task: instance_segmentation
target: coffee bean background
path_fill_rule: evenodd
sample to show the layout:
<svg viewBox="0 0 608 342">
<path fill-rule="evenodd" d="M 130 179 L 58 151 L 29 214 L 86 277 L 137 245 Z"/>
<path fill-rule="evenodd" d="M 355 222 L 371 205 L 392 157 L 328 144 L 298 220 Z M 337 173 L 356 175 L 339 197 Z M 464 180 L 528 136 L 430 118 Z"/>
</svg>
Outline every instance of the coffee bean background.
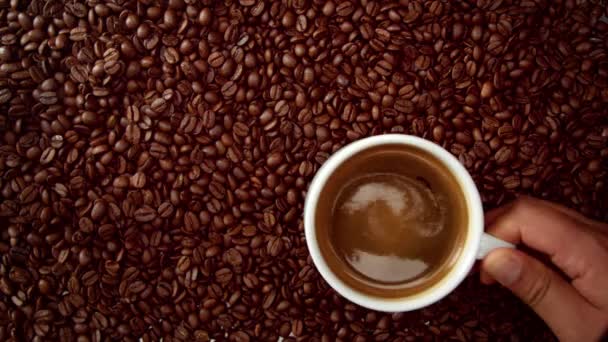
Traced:
<svg viewBox="0 0 608 342">
<path fill-rule="evenodd" d="M 596 219 L 608 221 L 608 22 L 606 1 L 534 0 L 419 1 L 222 0 L 69 0 L 0 0 L 0 340 L 101 341 L 113 340 L 260 341 L 366 341 L 460 340 L 525 341 L 552 339 L 551 333 L 530 310 L 501 288 L 480 286 L 475 275 L 440 303 L 416 312 L 391 314 L 369 311 L 345 301 L 327 286 L 313 266 L 305 244 L 301 215 L 307 186 L 322 163 L 344 144 L 367 136 L 391 132 L 413 134 L 437 142 L 459 158 L 475 178 L 487 210 L 524 193 L 562 203 Z"/>
</svg>

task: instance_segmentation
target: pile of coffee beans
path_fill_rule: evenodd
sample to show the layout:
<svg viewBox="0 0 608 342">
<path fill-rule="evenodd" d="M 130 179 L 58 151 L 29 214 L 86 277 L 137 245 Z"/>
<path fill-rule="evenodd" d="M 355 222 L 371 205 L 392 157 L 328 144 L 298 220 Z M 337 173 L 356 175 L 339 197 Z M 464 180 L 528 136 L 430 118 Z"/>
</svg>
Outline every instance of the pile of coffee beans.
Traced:
<svg viewBox="0 0 608 342">
<path fill-rule="evenodd" d="M 416 312 L 389 314 L 365 310 L 339 297 L 321 278 L 310 261 L 303 234 L 302 211 L 307 186 L 322 163 L 339 148 L 362 137 L 390 132 L 412 134 L 437 142 L 459 158 L 473 176 L 489 209 L 524 193 L 559 202 L 597 219 L 608 220 L 608 11 L 604 0 L 403 0 L 397 1 L 339 0 L 0 0 L 0 340 L 23 341 L 176 341 L 283 341 L 545 340 L 553 337 L 537 317 L 503 289 L 480 286 L 474 276 L 441 303 Z"/>
</svg>

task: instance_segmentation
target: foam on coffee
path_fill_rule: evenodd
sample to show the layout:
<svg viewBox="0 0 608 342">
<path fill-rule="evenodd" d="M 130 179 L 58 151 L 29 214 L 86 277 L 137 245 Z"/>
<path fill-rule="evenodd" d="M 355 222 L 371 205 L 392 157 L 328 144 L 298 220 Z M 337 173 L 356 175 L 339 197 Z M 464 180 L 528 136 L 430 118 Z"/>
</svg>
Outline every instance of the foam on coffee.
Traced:
<svg viewBox="0 0 608 342">
<path fill-rule="evenodd" d="M 328 181 L 321 194 L 317 211 L 316 224 L 321 250 L 333 271 L 349 285 L 365 293 L 385 297 L 399 297 L 417 292 L 434 285 L 448 272 L 463 243 L 466 232 L 467 217 L 463 194 L 456 180 L 438 160 L 414 148 L 392 145 L 368 149 L 352 157 L 339 167 Z"/>
</svg>

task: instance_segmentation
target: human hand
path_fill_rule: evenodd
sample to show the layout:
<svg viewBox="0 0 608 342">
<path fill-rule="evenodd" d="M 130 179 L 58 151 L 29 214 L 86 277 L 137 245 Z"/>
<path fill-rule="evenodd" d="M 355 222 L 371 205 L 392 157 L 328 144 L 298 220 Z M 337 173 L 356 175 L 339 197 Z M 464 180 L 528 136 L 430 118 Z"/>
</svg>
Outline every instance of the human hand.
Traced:
<svg viewBox="0 0 608 342">
<path fill-rule="evenodd" d="M 481 281 L 486 284 L 496 281 L 509 289 L 532 308 L 547 324 L 561 341 L 598 341 L 608 330 L 608 225 L 591 220 L 574 211 L 556 204 L 527 197 L 523 197 L 508 205 L 494 210 L 486 215 L 486 231 L 497 237 L 516 244 L 522 244 L 547 256 L 551 263 L 564 274 L 562 275 L 539 260 L 519 250 L 511 249 L 498 249 L 492 252 L 481 262 Z"/>
</svg>

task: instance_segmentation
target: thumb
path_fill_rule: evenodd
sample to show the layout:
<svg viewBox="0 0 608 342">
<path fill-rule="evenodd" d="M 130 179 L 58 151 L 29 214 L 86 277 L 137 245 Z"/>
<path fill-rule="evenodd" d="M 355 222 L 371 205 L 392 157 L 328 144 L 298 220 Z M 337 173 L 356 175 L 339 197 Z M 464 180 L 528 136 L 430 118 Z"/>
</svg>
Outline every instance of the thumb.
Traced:
<svg viewBox="0 0 608 342">
<path fill-rule="evenodd" d="M 482 264 L 483 271 L 484 271 L 502 285 L 510 289 L 516 295 L 533 308 L 543 306 L 546 297 L 552 285 L 560 279 L 553 279 L 552 271 L 535 259 L 518 251 L 500 249 L 489 254 Z"/>
<path fill-rule="evenodd" d="M 489 254 L 482 262 L 481 269 L 502 285 L 506 287 L 527 304 L 550 326 L 560 340 L 569 341 L 575 337 L 576 331 L 572 331 L 570 327 L 585 326 L 592 317 L 596 317 L 595 309 L 565 280 L 555 272 L 539 261 L 517 250 L 507 249 L 497 249 Z"/>
</svg>

